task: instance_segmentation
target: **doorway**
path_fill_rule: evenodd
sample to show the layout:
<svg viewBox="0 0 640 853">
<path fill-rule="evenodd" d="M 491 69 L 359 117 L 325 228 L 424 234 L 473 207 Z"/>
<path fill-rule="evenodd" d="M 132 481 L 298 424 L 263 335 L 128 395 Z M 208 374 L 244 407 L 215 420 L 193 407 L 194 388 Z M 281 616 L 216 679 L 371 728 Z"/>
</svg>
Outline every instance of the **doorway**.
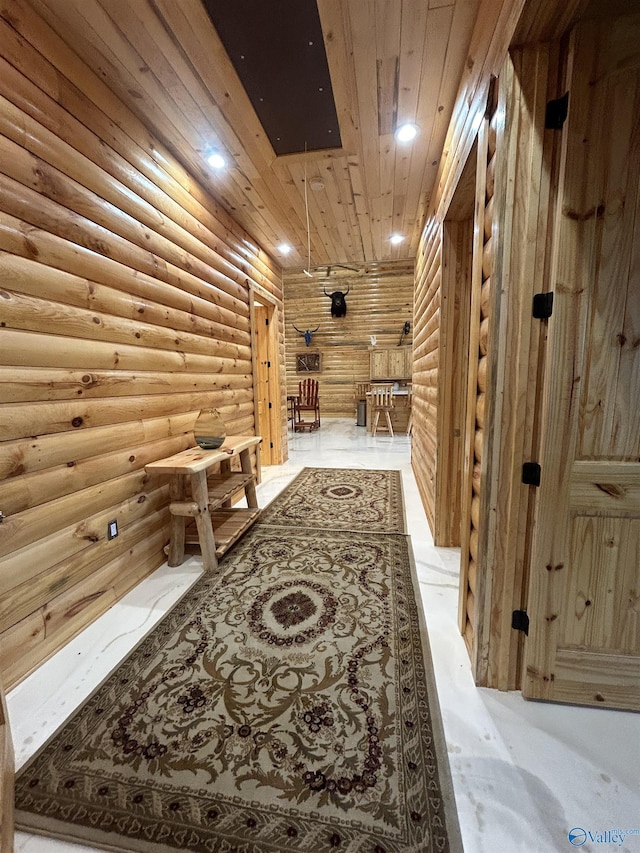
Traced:
<svg viewBox="0 0 640 853">
<path fill-rule="evenodd" d="M 250 303 L 251 317 L 254 390 L 254 404 L 256 431 L 263 439 L 261 447 L 261 465 L 279 464 L 282 460 L 281 447 L 281 414 L 277 332 L 278 310 L 277 306 L 261 295 L 255 295 L 252 289 Z"/>
</svg>

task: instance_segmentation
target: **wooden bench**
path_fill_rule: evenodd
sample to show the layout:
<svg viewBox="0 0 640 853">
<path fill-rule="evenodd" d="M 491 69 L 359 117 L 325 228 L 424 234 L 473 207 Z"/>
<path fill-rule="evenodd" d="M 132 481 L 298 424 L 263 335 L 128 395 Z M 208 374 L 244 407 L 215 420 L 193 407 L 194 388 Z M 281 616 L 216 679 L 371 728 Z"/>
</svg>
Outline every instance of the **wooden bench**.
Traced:
<svg viewBox="0 0 640 853">
<path fill-rule="evenodd" d="M 166 458 L 147 464 L 144 469 L 151 474 L 171 474 L 170 495 L 171 528 L 168 555 L 168 566 L 179 566 L 184 560 L 186 544 L 199 544 L 205 570 L 216 568 L 218 560 L 253 523 L 260 513 L 256 497 L 255 480 L 251 465 L 251 448 L 256 447 L 257 453 L 262 438 L 258 436 L 235 436 L 226 438 L 222 446 L 214 451 L 193 447 Z M 248 508 L 232 508 L 231 502 L 234 495 L 242 489 L 245 494 Z M 231 471 L 231 459 L 239 456 L 241 472 Z M 208 470 L 219 463 L 220 473 L 207 475 Z M 195 530 L 191 531 L 187 524 L 188 519 L 195 521 Z M 189 482 L 191 495 L 186 495 Z"/>
</svg>

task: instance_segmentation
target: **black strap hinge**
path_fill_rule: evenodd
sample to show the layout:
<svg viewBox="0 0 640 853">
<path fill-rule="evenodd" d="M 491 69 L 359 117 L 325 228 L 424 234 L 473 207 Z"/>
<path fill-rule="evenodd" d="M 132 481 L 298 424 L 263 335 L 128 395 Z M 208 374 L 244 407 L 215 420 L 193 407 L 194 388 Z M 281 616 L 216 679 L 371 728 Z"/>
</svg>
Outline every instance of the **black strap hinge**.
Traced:
<svg viewBox="0 0 640 853">
<path fill-rule="evenodd" d="M 491 120 L 497 110 L 498 102 L 498 79 L 493 73 L 490 77 L 485 110 L 485 117 L 487 120 Z"/>
<path fill-rule="evenodd" d="M 548 292 L 535 294 L 533 297 L 532 316 L 536 319 L 548 319 L 552 316 L 553 308 L 554 295 L 552 291 Z"/>
<path fill-rule="evenodd" d="M 525 462 L 522 467 L 522 483 L 526 485 L 536 486 L 536 487 L 540 485 L 541 477 L 541 467 L 539 463 L 533 462 Z"/>
<path fill-rule="evenodd" d="M 569 93 L 567 92 L 559 98 L 547 102 L 545 118 L 545 127 L 548 129 L 561 130 L 566 120 L 568 113 Z"/>
<path fill-rule="evenodd" d="M 524 610 L 514 610 L 512 613 L 512 621 L 511 625 L 512 629 L 524 632 L 525 635 L 528 636 L 529 626 L 529 618 L 527 612 Z"/>
</svg>

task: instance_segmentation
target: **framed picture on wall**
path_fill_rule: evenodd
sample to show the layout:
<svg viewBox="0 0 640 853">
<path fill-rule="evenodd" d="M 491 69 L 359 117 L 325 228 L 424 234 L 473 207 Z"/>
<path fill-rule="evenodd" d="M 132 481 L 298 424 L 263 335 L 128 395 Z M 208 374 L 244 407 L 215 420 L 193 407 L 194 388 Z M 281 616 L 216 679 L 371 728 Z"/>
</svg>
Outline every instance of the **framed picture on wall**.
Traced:
<svg viewBox="0 0 640 853">
<path fill-rule="evenodd" d="M 296 373 L 316 373 L 321 371 L 321 354 L 318 352 L 305 352 L 296 354 Z"/>
</svg>

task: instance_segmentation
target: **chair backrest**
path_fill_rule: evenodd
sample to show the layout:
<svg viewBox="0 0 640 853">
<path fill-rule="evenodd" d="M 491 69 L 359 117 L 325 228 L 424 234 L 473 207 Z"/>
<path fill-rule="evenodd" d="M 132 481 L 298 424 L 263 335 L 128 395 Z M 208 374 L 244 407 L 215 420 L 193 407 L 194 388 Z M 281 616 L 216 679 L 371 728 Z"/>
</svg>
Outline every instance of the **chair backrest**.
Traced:
<svg viewBox="0 0 640 853">
<path fill-rule="evenodd" d="M 318 381 L 308 378 L 299 382 L 299 398 L 300 404 L 307 406 L 316 406 L 318 399 Z"/>
<path fill-rule="evenodd" d="M 366 396 L 370 389 L 370 383 L 366 382 L 357 382 L 355 385 L 355 393 L 354 395 L 356 400 L 365 400 Z"/>
<path fill-rule="evenodd" d="M 375 384 L 371 383 L 371 401 L 373 407 L 393 407 L 393 383 L 379 384 Z"/>
</svg>

